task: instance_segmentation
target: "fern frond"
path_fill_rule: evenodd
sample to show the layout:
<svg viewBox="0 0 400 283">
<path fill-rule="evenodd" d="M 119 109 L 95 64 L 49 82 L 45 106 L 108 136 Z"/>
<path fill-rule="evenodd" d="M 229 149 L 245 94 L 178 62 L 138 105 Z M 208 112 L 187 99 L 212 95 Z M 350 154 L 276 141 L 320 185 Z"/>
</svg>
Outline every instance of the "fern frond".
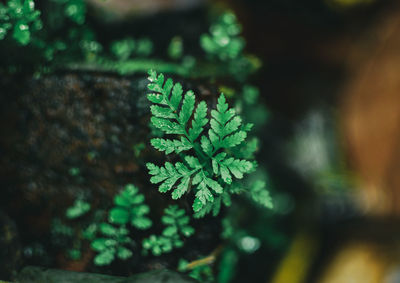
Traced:
<svg viewBox="0 0 400 283">
<path fill-rule="evenodd" d="M 165 151 L 165 154 L 169 154 L 175 152 L 175 153 L 179 153 L 183 151 L 189 150 L 193 147 L 191 143 L 185 137 L 181 137 L 181 139 L 179 140 L 175 140 L 177 139 L 172 140 L 160 138 L 155 138 L 151 140 L 151 143 L 154 148 L 160 151 Z"/>
<path fill-rule="evenodd" d="M 172 199 L 179 199 L 192 188 L 195 198 L 192 206 L 196 215 L 204 215 L 212 211 L 214 215 L 218 214 L 222 203 L 229 203 L 222 200 L 231 193 L 230 187 L 234 178 L 242 179 L 244 175 L 253 171 L 257 163 L 231 156 L 239 150 L 233 148 L 243 143 L 247 136 L 247 132 L 251 129 L 252 124 L 243 124 L 240 116 L 236 114 L 235 110 L 229 107 L 224 94 L 220 95 L 215 109 L 211 111 L 211 119 L 207 117 L 208 111 L 207 104 L 203 101 L 196 105 L 195 94 L 191 91 L 183 92 L 182 86 L 178 83 L 174 84 L 170 78 L 166 80 L 162 74 L 157 75 L 156 71 L 149 71 L 149 90 L 153 91 L 146 96 L 153 104 L 151 108 L 152 115 L 151 121 L 154 126 L 167 134 L 178 135 L 173 138 L 152 138 L 151 143 L 154 148 L 167 154 L 175 153 L 179 154 L 191 150 L 196 156 L 182 155 L 184 161 L 173 164 L 169 162 L 160 167 L 151 163 L 146 164 L 151 176 L 150 181 L 155 184 L 159 184 L 159 191 L 164 193 L 172 190 Z M 209 132 L 203 131 L 209 123 Z M 221 184 L 228 185 L 225 191 Z"/>
<path fill-rule="evenodd" d="M 203 131 L 204 127 L 208 122 L 208 119 L 206 118 L 207 114 L 207 106 L 206 102 L 202 101 L 197 106 L 194 116 L 192 124 L 192 126 L 189 130 L 189 136 L 191 140 L 191 141 L 195 141 Z"/>
<path fill-rule="evenodd" d="M 232 184 L 232 175 L 238 179 L 242 179 L 244 173 L 249 173 L 254 170 L 254 164 L 251 162 L 246 160 L 236 159 L 232 157 L 230 158 L 225 158 L 227 154 L 223 152 L 215 156 L 212 161 L 213 169 L 214 174 L 220 175 L 224 182 L 228 184 Z"/>
<path fill-rule="evenodd" d="M 272 199 L 269 192 L 266 188 L 266 184 L 264 181 L 258 180 L 254 182 L 250 188 L 249 193 L 252 200 L 261 205 L 267 208 L 272 208 L 273 206 Z"/>
<path fill-rule="evenodd" d="M 222 194 L 223 190 L 222 186 L 216 181 L 206 176 L 205 172 L 203 171 L 198 172 L 192 181 L 193 185 L 197 185 L 196 189 L 195 200 L 193 204 L 193 209 L 196 213 L 203 208 L 208 202 L 212 203 L 214 200 L 214 196 L 212 193 L 213 190 L 217 194 Z"/>
<path fill-rule="evenodd" d="M 246 130 L 241 127 L 242 123 L 242 119 L 236 115 L 234 110 L 229 108 L 225 98 L 222 93 L 218 100 L 217 109 L 211 111 L 212 118 L 210 121 L 211 128 L 208 133 L 209 133 L 209 139 L 214 148 L 212 154 L 213 154 L 221 148 L 229 148 L 237 146 L 245 140 L 247 136 Z M 202 143 L 203 149 L 207 146 L 205 139 Z"/>
<path fill-rule="evenodd" d="M 116 224 L 123 225 L 129 223 L 133 226 L 139 229 L 145 229 L 149 228 L 152 224 L 151 220 L 147 216 L 150 210 L 149 206 L 144 203 L 145 198 L 143 194 L 140 194 L 138 188 L 131 184 L 128 184 L 119 194 L 114 197 L 114 207 L 110 210 L 109 217 L 109 221 Z"/>
<path fill-rule="evenodd" d="M 179 248 L 183 246 L 183 241 L 182 236 L 186 237 L 190 237 L 195 231 L 189 224 L 190 218 L 186 215 L 184 210 L 179 208 L 177 205 L 171 205 L 164 210 L 164 214 L 161 219 L 161 222 L 166 226 L 163 231 L 161 235 L 152 235 L 148 238 L 144 239 L 142 244 L 145 251 L 151 251 L 153 255 L 158 256 L 164 253 L 170 252 L 174 247 Z"/>
<path fill-rule="evenodd" d="M 159 191 L 164 193 L 172 189 L 172 188 L 178 182 L 177 188 L 173 191 L 172 196 L 173 199 L 178 199 L 188 190 L 191 176 L 200 169 L 200 165 L 197 159 L 188 157 L 187 160 L 189 160 L 188 164 L 191 169 L 190 170 L 187 166 L 180 162 L 175 163 L 175 165 L 169 162 L 165 162 L 165 167 L 160 167 L 150 163 L 147 164 L 147 168 L 149 169 L 149 173 L 153 175 L 150 180 L 154 184 L 162 183 L 159 187 Z"/>
</svg>

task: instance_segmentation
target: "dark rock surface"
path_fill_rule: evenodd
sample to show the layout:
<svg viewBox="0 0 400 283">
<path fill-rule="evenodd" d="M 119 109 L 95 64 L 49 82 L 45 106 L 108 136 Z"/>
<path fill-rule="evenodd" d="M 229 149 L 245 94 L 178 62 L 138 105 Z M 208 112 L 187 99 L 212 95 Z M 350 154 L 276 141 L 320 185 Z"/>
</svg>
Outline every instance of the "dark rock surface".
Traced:
<svg viewBox="0 0 400 283">
<path fill-rule="evenodd" d="M 21 255 L 21 246 L 18 234 L 15 223 L 6 215 L 0 211 L 0 264 L 0 279 L 8 279 L 13 276 L 13 272 L 18 269 L 22 262 Z"/>
<path fill-rule="evenodd" d="M 151 217 L 155 225 L 150 232 L 135 231 L 135 242 L 139 245 L 142 238 L 151 233 L 158 233 L 162 226 L 159 221 L 162 211 L 170 202 L 170 198 L 160 193 L 149 182 L 145 163 L 149 161 L 157 162 L 165 157 L 148 146 L 151 138 L 149 124 L 149 104 L 146 98 L 147 76 L 123 77 L 102 73 L 89 73 L 70 72 L 45 75 L 39 78 L 29 77 L 0 77 L 0 87 L 2 91 L 0 98 L 0 187 L 0 206 L 15 223 L 20 235 L 23 248 L 23 265 L 29 264 L 81 271 L 93 271 L 127 276 L 135 273 L 162 268 L 176 268 L 179 258 L 194 258 L 208 253 L 215 249 L 219 227 L 218 220 L 201 220 L 194 223 L 197 233 L 188 241 L 189 249 L 179 250 L 163 257 L 143 259 L 138 251 L 129 262 L 119 262 L 103 270 L 99 270 L 91 264 L 94 255 L 87 242 L 82 245 L 82 259 L 74 262 L 64 256 L 80 233 L 78 229 L 83 229 L 92 221 L 90 217 L 99 210 L 106 211 L 112 203 L 113 196 L 127 183 L 134 183 L 146 197 L 146 202 L 151 208 Z M 92 205 L 84 226 L 81 218 L 71 222 L 65 218 L 65 212 L 75 199 L 82 196 Z M 184 82 L 184 89 L 192 89 L 202 98 L 214 104 L 215 97 L 209 87 L 197 82 Z M 56 218 L 74 229 L 73 236 L 66 236 L 65 242 L 58 236 L 55 242 L 52 224 Z M 181 199 L 179 204 L 191 211 L 190 199 Z M 136 145 L 141 145 L 141 152 L 133 150 Z"/>
<path fill-rule="evenodd" d="M 198 281 L 184 275 L 168 270 L 161 270 L 140 274 L 125 278 L 100 274 L 79 272 L 63 271 L 65 270 L 47 269 L 38 267 L 28 266 L 21 271 L 17 277 L 16 282 L 21 283 L 89 283 L 93 282 L 100 283 L 193 283 Z"/>
</svg>

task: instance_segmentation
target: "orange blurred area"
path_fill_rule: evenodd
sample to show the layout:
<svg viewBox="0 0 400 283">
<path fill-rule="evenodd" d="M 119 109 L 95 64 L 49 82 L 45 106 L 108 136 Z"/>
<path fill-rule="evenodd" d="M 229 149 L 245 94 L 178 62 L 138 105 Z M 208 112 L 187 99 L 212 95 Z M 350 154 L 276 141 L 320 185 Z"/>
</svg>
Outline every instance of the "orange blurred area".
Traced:
<svg viewBox="0 0 400 283">
<path fill-rule="evenodd" d="M 373 214 L 398 215 L 400 211 L 400 64 L 400 9 L 396 8 L 381 15 L 372 29 L 366 32 L 354 45 L 352 52 L 349 57 L 350 78 L 343 91 L 341 105 L 341 124 L 347 152 L 352 168 L 356 171 L 359 178 L 360 199 L 367 212 Z"/>
</svg>

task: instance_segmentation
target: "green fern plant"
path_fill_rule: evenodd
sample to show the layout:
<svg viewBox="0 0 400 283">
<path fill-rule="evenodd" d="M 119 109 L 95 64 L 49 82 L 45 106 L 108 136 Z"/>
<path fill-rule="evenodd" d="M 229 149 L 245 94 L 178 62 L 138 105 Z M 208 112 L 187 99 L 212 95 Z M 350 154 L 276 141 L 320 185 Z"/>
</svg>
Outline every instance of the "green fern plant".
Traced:
<svg viewBox="0 0 400 283">
<path fill-rule="evenodd" d="M 195 232 L 194 228 L 189 225 L 190 218 L 186 215 L 184 210 L 179 208 L 177 205 L 171 205 L 164 210 L 164 214 L 161 219 L 161 222 L 166 226 L 163 231 L 161 235 L 152 235 L 148 238 L 144 239 L 142 245 L 145 252 L 151 251 L 152 255 L 158 256 L 163 253 L 167 253 L 171 251 L 174 247 L 179 248 L 183 246 L 183 237 L 189 237 Z"/>
<path fill-rule="evenodd" d="M 206 102 L 202 101 L 197 104 L 193 91 L 188 91 L 183 95 L 182 86 L 178 83 L 174 84 L 171 79 L 164 80 L 163 74 L 157 75 L 156 71 L 149 71 L 149 83 L 148 88 L 151 92 L 146 96 L 153 104 L 151 108 L 151 123 L 166 134 L 174 135 L 176 138 L 152 138 L 151 143 L 154 148 L 167 154 L 175 153 L 181 156 L 181 162 L 171 163 L 166 161 L 164 166 L 158 166 L 152 163 L 147 163 L 147 167 L 152 176 L 150 181 L 155 184 L 159 184 L 159 191 L 163 193 L 172 190 L 172 199 L 179 199 L 183 195 L 192 191 L 195 196 L 193 207 L 196 217 L 201 217 L 212 211 L 214 215 L 218 214 L 222 202 L 226 205 L 230 205 L 230 194 L 236 192 L 237 180 L 242 179 L 244 175 L 253 171 L 258 164 L 254 161 L 237 158 L 235 148 L 243 143 L 247 137 L 247 133 L 252 127 L 251 123 L 243 125 L 241 117 L 237 115 L 234 110 L 230 109 L 223 94 L 218 98 L 217 108 L 211 111 L 211 118 L 208 118 L 209 114 Z"/>
<path fill-rule="evenodd" d="M 150 210 L 149 206 L 144 203 L 145 198 L 143 194 L 140 194 L 138 188 L 131 184 L 128 184 L 119 194 L 114 197 L 114 207 L 110 210 L 109 215 L 109 221 L 116 224 L 123 225 L 130 223 L 134 227 L 138 229 L 146 229 L 151 228 L 152 222 L 147 216 Z"/>
<path fill-rule="evenodd" d="M 102 223 L 93 227 L 89 226 L 85 231 L 84 236 L 91 241 L 92 248 L 99 253 L 94 259 L 94 263 L 97 265 L 108 265 L 116 258 L 125 260 L 132 256 L 132 251 L 125 246 L 134 242 L 129 236 L 129 230 L 125 227 L 129 224 L 137 229 L 144 230 L 150 228 L 152 224 L 151 220 L 146 216 L 149 212 L 149 208 L 144 202 L 145 199 L 142 193 L 140 195 L 138 188 L 131 184 L 127 184 L 121 192 L 114 197 L 114 206 L 109 212 L 108 217 L 109 223 Z M 96 237 L 95 234 L 98 230 L 102 235 L 102 237 Z"/>
<path fill-rule="evenodd" d="M 91 246 L 95 251 L 99 252 L 94 259 L 94 263 L 97 265 L 107 265 L 111 263 L 116 257 L 120 259 L 125 260 L 132 256 L 132 252 L 125 245 L 132 243 L 132 239 L 128 236 L 129 232 L 124 226 L 118 228 L 113 226 L 108 223 L 101 223 L 99 229 L 103 237 L 97 238 L 92 241 Z"/>
</svg>

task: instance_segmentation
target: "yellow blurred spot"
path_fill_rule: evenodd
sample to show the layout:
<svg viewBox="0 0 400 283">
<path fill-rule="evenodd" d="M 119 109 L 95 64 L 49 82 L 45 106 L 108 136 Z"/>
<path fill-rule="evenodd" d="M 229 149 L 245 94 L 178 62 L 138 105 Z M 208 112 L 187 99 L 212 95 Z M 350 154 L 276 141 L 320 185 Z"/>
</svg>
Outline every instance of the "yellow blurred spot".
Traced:
<svg viewBox="0 0 400 283">
<path fill-rule="evenodd" d="M 287 254 L 280 264 L 275 275 L 271 281 L 271 283 L 299 283 L 306 282 L 308 271 L 310 266 L 313 262 L 315 253 L 317 248 L 317 240 L 309 234 L 303 232 L 298 234 L 297 234 L 292 243 Z"/>
<path fill-rule="evenodd" d="M 341 8 L 350 8 L 354 6 L 365 4 L 369 4 L 375 1 L 373 0 L 328 0 L 328 3 L 332 5 L 337 6 Z"/>
<path fill-rule="evenodd" d="M 219 93 L 223 93 L 226 97 L 230 98 L 234 96 L 235 95 L 235 91 L 234 89 L 227 86 L 221 85 L 218 90 L 219 90 Z"/>
</svg>

